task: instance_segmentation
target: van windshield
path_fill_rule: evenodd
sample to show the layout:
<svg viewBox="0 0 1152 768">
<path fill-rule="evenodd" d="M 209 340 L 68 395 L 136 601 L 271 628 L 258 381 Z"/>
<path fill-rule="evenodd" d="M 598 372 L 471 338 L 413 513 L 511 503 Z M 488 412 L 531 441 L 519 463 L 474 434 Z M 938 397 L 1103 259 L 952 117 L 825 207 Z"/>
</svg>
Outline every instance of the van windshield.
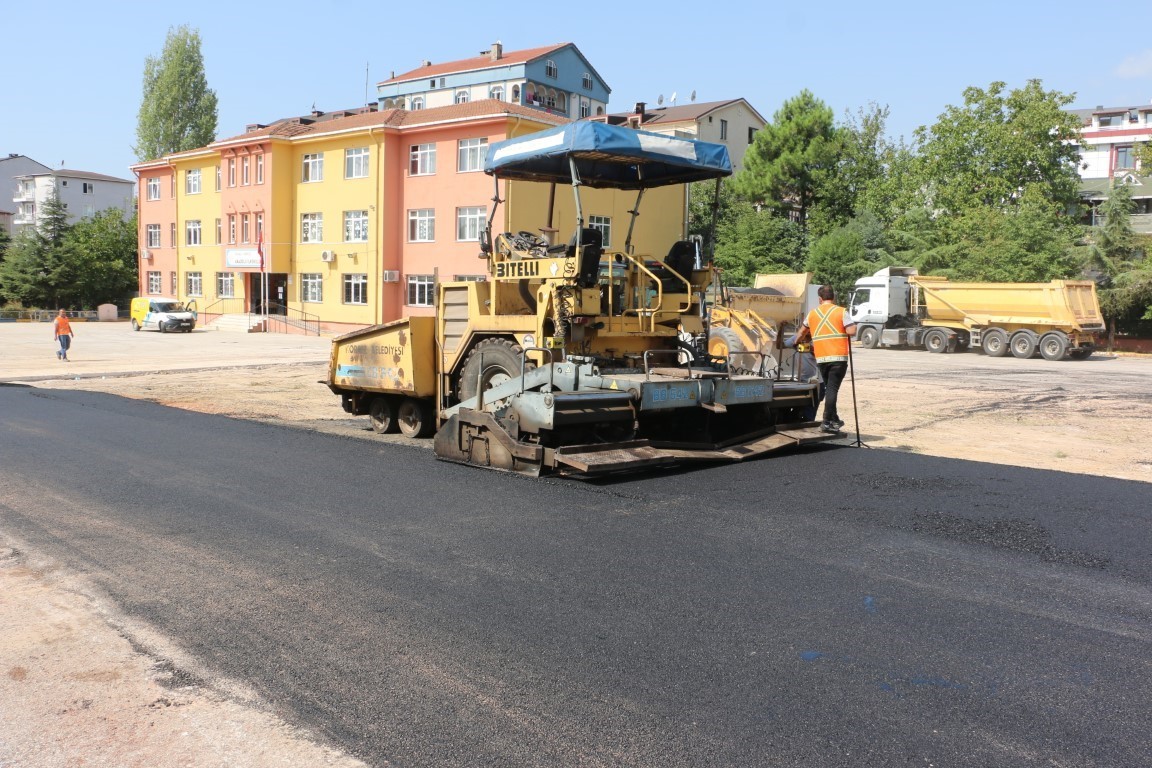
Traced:
<svg viewBox="0 0 1152 768">
<path fill-rule="evenodd" d="M 154 302 L 155 307 L 154 311 L 161 312 L 179 312 L 184 311 L 184 305 L 180 302 Z"/>
</svg>

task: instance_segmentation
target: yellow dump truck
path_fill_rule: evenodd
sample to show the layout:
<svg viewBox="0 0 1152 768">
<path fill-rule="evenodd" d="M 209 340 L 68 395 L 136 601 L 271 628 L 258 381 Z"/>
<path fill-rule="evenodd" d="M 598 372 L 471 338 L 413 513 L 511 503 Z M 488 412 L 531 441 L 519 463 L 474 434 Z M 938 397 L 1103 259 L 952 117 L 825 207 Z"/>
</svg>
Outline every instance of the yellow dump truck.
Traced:
<svg viewBox="0 0 1152 768">
<path fill-rule="evenodd" d="M 1001 357 L 1011 352 L 1016 358 L 1027 359 L 1038 353 L 1047 360 L 1086 359 L 1096 349 L 1098 336 L 1105 328 L 1093 281 L 1055 280 L 1045 283 L 991 283 L 953 282 L 945 278 L 919 275 L 913 267 L 888 267 L 857 281 L 850 299 L 849 314 L 857 326 L 856 337 L 864 348 L 922 347 L 936 353 L 978 348 L 990 357 Z"/>
</svg>

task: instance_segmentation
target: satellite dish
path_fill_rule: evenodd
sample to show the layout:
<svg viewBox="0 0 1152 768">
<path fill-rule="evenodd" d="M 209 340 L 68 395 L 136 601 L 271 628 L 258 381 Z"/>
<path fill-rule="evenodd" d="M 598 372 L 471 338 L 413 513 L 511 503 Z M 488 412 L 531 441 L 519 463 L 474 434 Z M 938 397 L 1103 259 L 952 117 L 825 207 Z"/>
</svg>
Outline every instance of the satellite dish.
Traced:
<svg viewBox="0 0 1152 768">
<path fill-rule="evenodd" d="M 674 105 L 676 101 L 677 97 L 677 93 L 673 92 L 671 95 L 670 99 L 670 103 Z"/>
<path fill-rule="evenodd" d="M 657 103 L 658 105 L 662 105 L 664 100 L 664 98 L 662 94 L 658 96 Z"/>
</svg>

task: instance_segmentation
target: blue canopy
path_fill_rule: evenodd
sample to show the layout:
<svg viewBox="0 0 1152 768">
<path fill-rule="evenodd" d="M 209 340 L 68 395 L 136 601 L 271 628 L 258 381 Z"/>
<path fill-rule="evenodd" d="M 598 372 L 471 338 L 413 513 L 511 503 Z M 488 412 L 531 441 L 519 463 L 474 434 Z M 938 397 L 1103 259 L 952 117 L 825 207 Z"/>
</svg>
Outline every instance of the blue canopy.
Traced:
<svg viewBox="0 0 1152 768">
<path fill-rule="evenodd" d="M 569 158 L 575 159 L 580 180 L 584 185 L 595 188 L 638 189 L 693 182 L 731 175 L 732 171 L 726 147 L 719 144 L 680 138 L 603 123 L 582 121 L 489 145 L 483 171 L 499 178 L 568 184 L 572 182 Z"/>
</svg>

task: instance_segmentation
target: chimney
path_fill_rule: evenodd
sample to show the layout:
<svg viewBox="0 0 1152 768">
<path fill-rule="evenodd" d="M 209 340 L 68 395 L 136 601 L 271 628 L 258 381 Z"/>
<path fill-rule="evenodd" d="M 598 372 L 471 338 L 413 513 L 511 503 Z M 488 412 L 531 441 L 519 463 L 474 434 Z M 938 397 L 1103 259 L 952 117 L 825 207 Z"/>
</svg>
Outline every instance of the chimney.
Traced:
<svg viewBox="0 0 1152 768">
<path fill-rule="evenodd" d="M 489 57 L 491 61 L 499 61 L 502 57 L 502 43 L 498 41 L 493 43 L 489 53 Z"/>
<path fill-rule="evenodd" d="M 634 113 L 642 118 L 645 114 L 646 104 L 645 102 L 635 102 Z"/>
</svg>

